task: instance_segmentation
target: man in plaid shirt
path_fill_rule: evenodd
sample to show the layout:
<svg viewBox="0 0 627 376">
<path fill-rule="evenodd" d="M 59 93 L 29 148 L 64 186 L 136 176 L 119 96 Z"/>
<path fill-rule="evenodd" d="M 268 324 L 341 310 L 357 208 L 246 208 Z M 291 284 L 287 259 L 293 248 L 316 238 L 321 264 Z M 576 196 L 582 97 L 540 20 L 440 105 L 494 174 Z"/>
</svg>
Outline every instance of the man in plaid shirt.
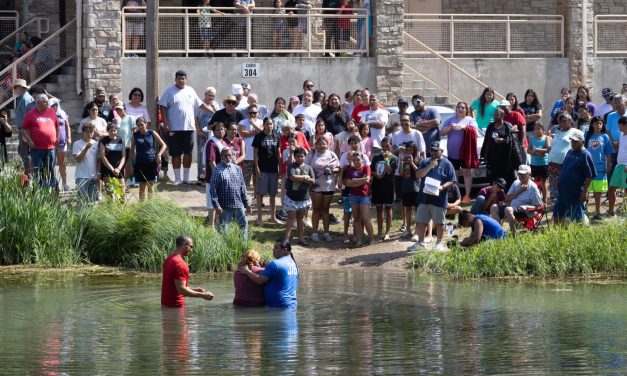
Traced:
<svg viewBox="0 0 627 376">
<path fill-rule="evenodd" d="M 210 194 L 212 203 L 219 217 L 219 223 L 220 229 L 224 230 L 234 218 L 242 231 L 246 240 L 248 237 L 248 223 L 246 215 L 252 213 L 248 200 L 244 178 L 240 167 L 233 162 L 233 152 L 231 148 L 225 147 L 220 151 L 221 162 L 213 170 L 210 182 Z"/>
</svg>

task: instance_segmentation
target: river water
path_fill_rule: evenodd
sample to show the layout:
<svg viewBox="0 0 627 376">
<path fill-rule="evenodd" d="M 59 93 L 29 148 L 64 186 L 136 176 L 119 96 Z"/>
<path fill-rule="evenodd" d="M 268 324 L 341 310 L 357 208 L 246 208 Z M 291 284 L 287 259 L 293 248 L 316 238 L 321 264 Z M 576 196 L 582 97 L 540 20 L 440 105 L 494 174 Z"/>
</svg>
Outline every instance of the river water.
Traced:
<svg viewBox="0 0 627 376">
<path fill-rule="evenodd" d="M 210 289 L 217 297 L 211 302 L 189 298 L 186 310 L 160 308 L 160 277 L 90 276 L 73 272 L 63 275 L 57 273 L 0 279 L 0 375 L 48 374 L 87 375 L 222 375 L 311 375 L 432 374 L 455 375 L 492 374 L 609 374 L 624 375 L 627 371 L 627 291 L 624 282 L 605 284 L 554 282 L 455 282 L 403 272 L 374 269 L 302 271 L 298 310 L 234 309 L 231 304 L 233 292 L 230 276 L 192 276 L 191 285 Z"/>
</svg>

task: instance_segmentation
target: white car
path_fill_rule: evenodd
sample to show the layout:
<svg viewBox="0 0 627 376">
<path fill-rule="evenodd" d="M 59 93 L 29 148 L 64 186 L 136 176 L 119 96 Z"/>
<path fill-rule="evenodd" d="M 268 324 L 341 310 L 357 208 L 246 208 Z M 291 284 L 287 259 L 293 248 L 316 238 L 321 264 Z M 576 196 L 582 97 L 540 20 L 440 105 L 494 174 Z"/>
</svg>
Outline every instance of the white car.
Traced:
<svg viewBox="0 0 627 376">
<path fill-rule="evenodd" d="M 472 169 L 473 183 L 473 187 L 483 187 L 490 184 L 487 177 L 487 166 L 481 163 L 478 169 Z M 454 110 L 450 108 L 442 106 L 434 106 L 429 107 L 437 110 L 441 117 L 441 122 L 439 126 L 440 132 L 443 125 L 446 120 L 454 115 Z M 485 133 L 483 129 L 477 129 L 478 136 L 477 141 L 477 151 L 479 155 L 484 141 Z M 444 150 L 443 154 L 447 156 L 447 136 L 440 135 L 440 147 Z M 391 113 L 399 113 L 398 107 L 388 107 L 387 110 Z M 459 185 L 463 187 L 463 177 L 459 176 Z M 412 111 L 408 111 L 410 114 Z"/>
</svg>

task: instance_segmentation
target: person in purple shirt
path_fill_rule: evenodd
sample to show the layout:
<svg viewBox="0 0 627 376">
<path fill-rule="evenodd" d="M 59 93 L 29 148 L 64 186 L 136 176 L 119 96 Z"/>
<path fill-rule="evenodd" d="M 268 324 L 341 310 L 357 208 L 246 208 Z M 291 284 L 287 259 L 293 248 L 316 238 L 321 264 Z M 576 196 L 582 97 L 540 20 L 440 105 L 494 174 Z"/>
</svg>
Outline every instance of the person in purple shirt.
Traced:
<svg viewBox="0 0 627 376">
<path fill-rule="evenodd" d="M 268 264 L 264 271 L 259 274 L 254 273 L 246 264 L 241 266 L 237 269 L 243 273 L 251 280 L 259 285 L 264 285 L 264 293 L 267 307 L 276 308 L 295 308 L 297 304 L 297 291 L 299 279 L 299 272 L 292 253 L 290 243 L 286 241 L 278 240 L 274 243 L 273 254 L 275 259 Z"/>
<path fill-rule="evenodd" d="M 233 305 L 241 307 L 256 307 L 265 305 L 264 290 L 262 286 L 255 283 L 239 270 L 236 270 L 233 275 L 233 279 L 235 290 L 235 295 L 233 301 Z M 259 274 L 264 271 L 264 268 L 260 266 L 260 254 L 254 250 L 247 250 L 244 254 L 240 265 L 245 265 L 254 273 Z"/>
</svg>

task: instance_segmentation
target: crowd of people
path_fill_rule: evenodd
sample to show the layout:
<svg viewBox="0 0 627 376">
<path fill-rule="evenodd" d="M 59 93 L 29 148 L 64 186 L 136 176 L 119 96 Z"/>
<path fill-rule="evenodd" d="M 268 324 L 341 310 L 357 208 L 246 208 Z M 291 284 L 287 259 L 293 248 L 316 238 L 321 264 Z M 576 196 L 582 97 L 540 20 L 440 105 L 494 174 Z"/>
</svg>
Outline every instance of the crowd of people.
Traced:
<svg viewBox="0 0 627 376">
<path fill-rule="evenodd" d="M 472 103 L 457 102 L 454 114 L 442 123 L 440 114 L 419 94 L 397 100 L 398 110 L 389 111 L 367 87 L 340 95 L 315 89 L 313 81 L 306 79 L 299 94 L 275 98 L 272 106 L 264 106 L 249 83 L 235 84 L 219 103 L 216 88 L 208 87 L 201 99 L 187 82 L 187 74 L 181 70 L 175 73 L 175 82 L 159 97 L 157 120 L 148 113 L 141 88 L 132 88 L 126 104 L 115 94 L 108 98 L 104 88 L 98 88 L 93 102 L 86 105 L 78 131 L 81 138 L 72 143 L 68 115 L 61 109 L 60 102 L 38 86 L 29 88 L 24 80 L 16 80 L 13 86 L 18 99 L 14 124 L 21 130 L 19 150 L 25 167 L 41 185 L 57 186 L 53 165 L 59 162 L 62 189 L 69 189 L 62 156 L 70 148 L 77 163 L 76 182 L 78 196 L 94 202 L 107 184 L 120 184 L 128 188 L 139 185 L 139 199 L 152 195 L 153 185 L 159 176 L 167 176 L 171 164 L 174 185 L 191 184 L 190 171 L 196 142 L 198 185 L 205 187 L 208 225 L 223 228 L 233 221 L 248 235 L 248 216 L 256 206 L 256 226 L 264 226 L 264 213 L 269 209 L 269 222 L 286 226 L 282 240 L 291 242 L 294 226 L 298 244 L 334 240 L 329 224 L 344 222 L 343 240 L 357 247 L 391 239 L 393 206 L 398 205 L 402 220 L 401 235 L 415 242 L 407 251 L 426 248 L 434 236 L 436 250 L 444 250 L 445 223 L 459 214 L 459 224 L 483 230 L 483 235 L 461 241 L 462 246 L 478 240 L 506 235 L 495 227 L 505 221 L 515 236 L 518 221 L 552 209 L 554 222 L 585 220 L 589 195 L 594 203 L 593 220 L 615 215 L 616 195 L 627 187 L 627 84 L 618 95 L 608 88 L 602 91 L 605 103 L 593 105 L 587 87 L 579 87 L 573 97 L 566 87 L 552 108 L 550 124 L 542 124 L 543 108 L 534 89 L 527 90 L 521 103 L 513 92 L 500 102 L 489 87 Z M 472 201 L 473 171 L 485 163 L 491 185 L 482 189 Z M 340 220 L 329 211 L 337 192 L 344 211 Z M 370 215 L 371 205 L 376 208 L 376 233 Z M 604 194 L 608 201 L 607 213 L 600 213 Z M 478 144 L 479 133 L 485 134 L 482 145 Z M 263 210 L 265 196 L 270 206 Z M 312 227 L 307 237 L 305 227 Z"/>
</svg>

